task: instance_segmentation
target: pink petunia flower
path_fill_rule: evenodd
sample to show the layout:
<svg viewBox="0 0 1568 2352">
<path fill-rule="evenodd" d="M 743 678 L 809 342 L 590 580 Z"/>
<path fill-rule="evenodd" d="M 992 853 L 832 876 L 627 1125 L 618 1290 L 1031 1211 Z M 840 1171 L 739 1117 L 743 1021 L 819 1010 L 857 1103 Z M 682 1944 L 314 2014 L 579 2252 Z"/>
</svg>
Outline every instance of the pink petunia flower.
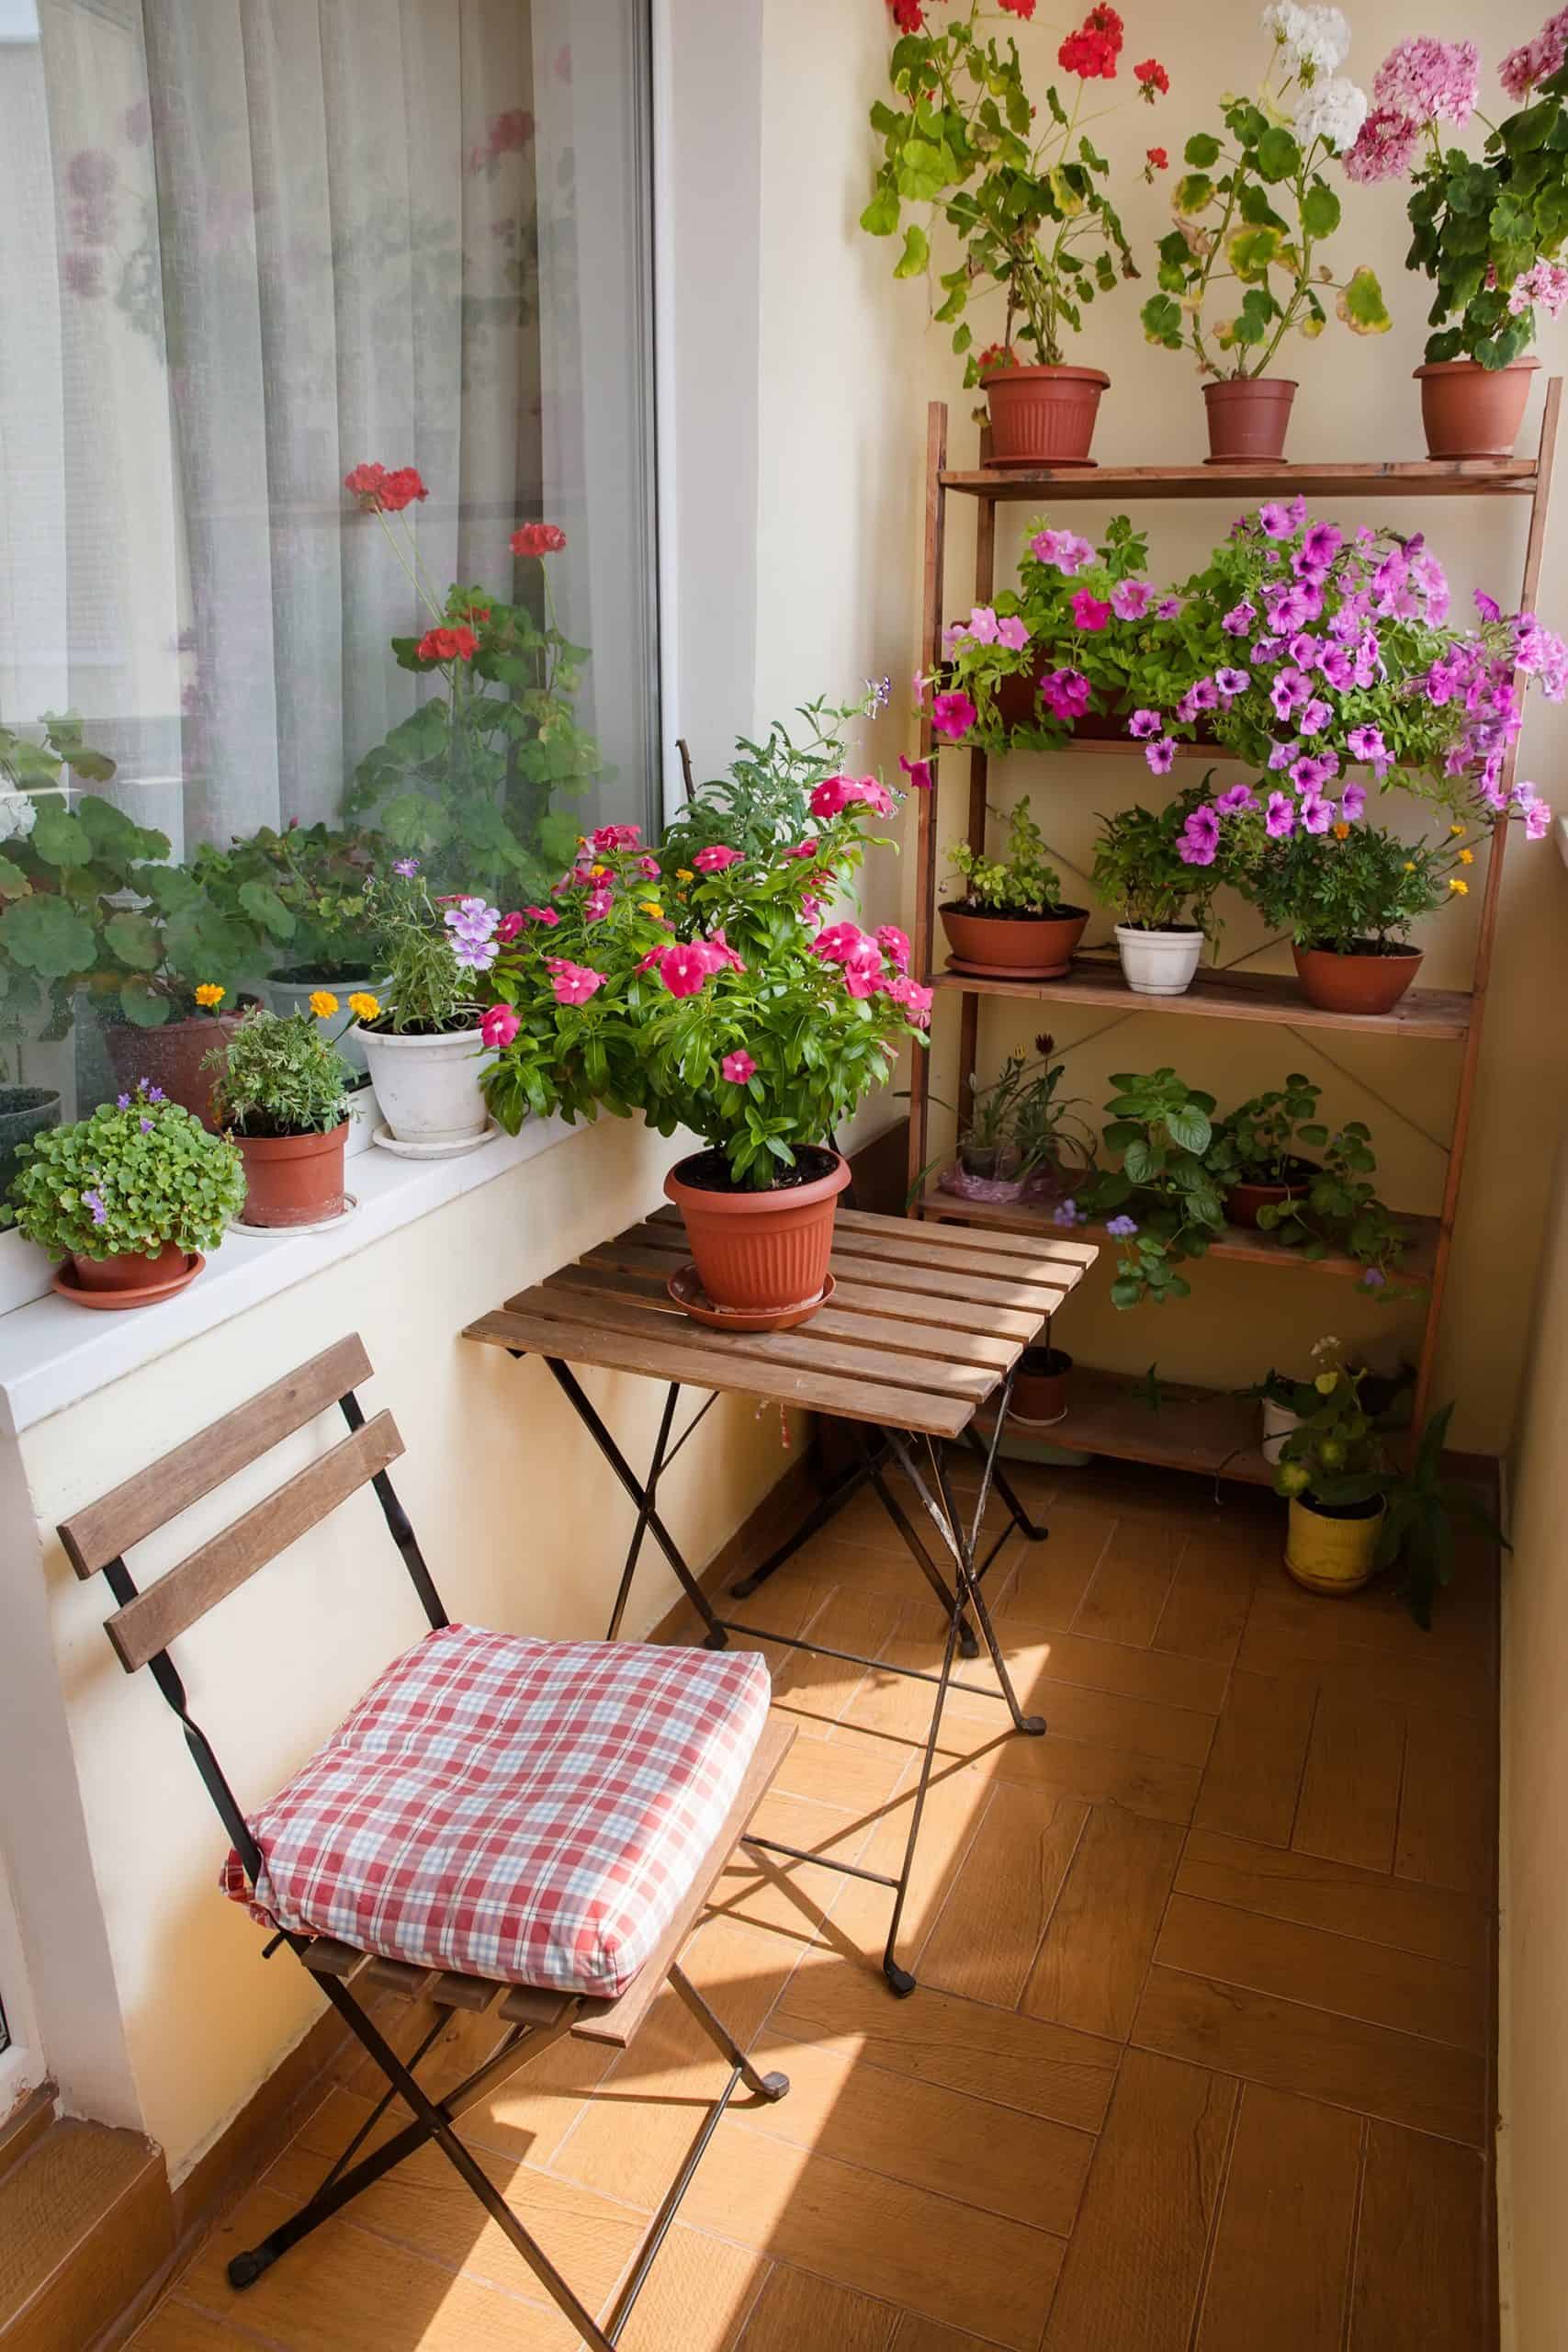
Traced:
<svg viewBox="0 0 1568 2352">
<path fill-rule="evenodd" d="M 1173 738 L 1162 737 L 1145 745 L 1145 756 L 1150 770 L 1156 775 L 1168 774 L 1174 763 L 1177 747 Z"/>
<path fill-rule="evenodd" d="M 955 690 L 937 695 L 934 698 L 932 709 L 932 726 L 938 733 L 954 740 L 964 735 L 974 726 L 977 715 L 976 706 L 966 694 Z M 817 813 L 814 799 L 813 813 Z"/>
<path fill-rule="evenodd" d="M 931 761 L 924 757 L 912 760 L 900 754 L 899 768 L 908 775 L 911 786 L 917 790 L 929 791 L 932 789 L 935 781 Z"/>
<path fill-rule="evenodd" d="M 1088 589 L 1080 589 L 1074 594 L 1070 604 L 1074 627 L 1084 633 L 1097 633 L 1105 628 L 1112 616 L 1112 605 L 1109 602 L 1097 598 Z"/>
</svg>

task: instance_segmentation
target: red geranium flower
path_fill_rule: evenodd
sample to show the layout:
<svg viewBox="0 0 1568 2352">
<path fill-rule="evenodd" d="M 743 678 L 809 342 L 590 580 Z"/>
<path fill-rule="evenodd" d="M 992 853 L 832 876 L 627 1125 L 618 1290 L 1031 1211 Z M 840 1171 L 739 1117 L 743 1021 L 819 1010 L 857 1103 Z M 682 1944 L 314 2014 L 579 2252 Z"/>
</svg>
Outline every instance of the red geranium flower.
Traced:
<svg viewBox="0 0 1568 2352">
<path fill-rule="evenodd" d="M 917 34 L 924 28 L 924 17 L 919 0 L 890 0 L 893 20 L 899 29 L 906 34 Z"/>
<path fill-rule="evenodd" d="M 1168 152 L 1162 147 L 1150 147 L 1146 152 L 1146 160 L 1154 171 L 1164 171 L 1169 168 L 1169 161 Z"/>
<path fill-rule="evenodd" d="M 385 512 L 400 512 L 414 501 L 424 501 L 428 496 L 428 492 L 417 469 L 412 467 L 405 467 L 386 474 L 379 486 L 379 503 Z"/>
<path fill-rule="evenodd" d="M 1064 71 L 1072 72 L 1083 79 L 1116 77 L 1116 63 L 1122 43 L 1122 22 L 1115 8 L 1107 5 L 1100 5 L 1090 8 L 1081 27 L 1067 37 L 1058 50 L 1058 62 Z"/>
<path fill-rule="evenodd" d="M 564 531 L 553 524 L 533 523 L 522 526 L 511 536 L 511 548 L 515 555 L 537 557 L 563 550 L 568 543 Z"/>
<path fill-rule="evenodd" d="M 1023 20 L 1031 20 L 1035 13 L 1036 0 L 998 0 L 1002 9 L 1014 14 Z"/>
<path fill-rule="evenodd" d="M 387 469 L 378 462 L 357 464 L 344 478 L 344 486 L 367 511 L 378 511 L 382 503 L 381 492 L 387 477 Z"/>
<path fill-rule="evenodd" d="M 419 659 L 435 662 L 472 659 L 478 648 L 478 639 L 472 628 L 458 627 L 439 627 L 430 629 L 419 641 L 416 650 Z"/>
<path fill-rule="evenodd" d="M 1142 94 L 1151 104 L 1156 93 L 1163 95 L 1169 93 L 1169 75 L 1162 64 L 1152 57 L 1135 65 L 1134 69 L 1134 77 L 1144 87 Z"/>
<path fill-rule="evenodd" d="M 1010 368 L 1018 365 L 1017 357 L 1010 345 L 998 342 L 988 345 L 976 355 L 976 367 L 981 373 L 991 368 Z"/>
</svg>

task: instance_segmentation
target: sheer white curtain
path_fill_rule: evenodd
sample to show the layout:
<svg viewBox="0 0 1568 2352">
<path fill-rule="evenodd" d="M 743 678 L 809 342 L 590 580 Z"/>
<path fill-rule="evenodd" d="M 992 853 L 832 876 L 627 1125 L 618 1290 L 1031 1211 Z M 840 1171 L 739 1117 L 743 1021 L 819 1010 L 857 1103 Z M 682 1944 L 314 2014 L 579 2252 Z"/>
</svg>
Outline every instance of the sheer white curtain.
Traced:
<svg viewBox="0 0 1568 2352">
<path fill-rule="evenodd" d="M 562 625 L 596 650 L 581 707 L 621 775 L 600 797 L 640 815 L 652 745 L 651 515 L 646 420 L 645 187 L 635 0 L 0 0 L 0 718 L 14 722 L 70 704 L 122 765 L 114 794 L 185 849 L 267 822 L 335 817 L 345 776 L 421 690 L 386 649 L 415 622 L 408 584 L 376 526 L 348 507 L 341 478 L 359 459 L 417 465 L 431 492 L 416 520 L 425 576 L 511 584 L 507 537 L 518 518 L 546 514 L 572 536 Z"/>
</svg>

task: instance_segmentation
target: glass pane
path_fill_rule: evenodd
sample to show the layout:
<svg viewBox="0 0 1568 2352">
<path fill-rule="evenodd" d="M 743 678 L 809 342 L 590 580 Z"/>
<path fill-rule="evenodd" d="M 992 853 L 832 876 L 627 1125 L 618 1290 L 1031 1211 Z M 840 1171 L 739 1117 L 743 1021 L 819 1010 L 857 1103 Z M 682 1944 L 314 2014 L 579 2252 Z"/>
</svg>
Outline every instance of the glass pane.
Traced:
<svg viewBox="0 0 1568 2352">
<path fill-rule="evenodd" d="M 270 973 L 353 947 L 299 892 L 269 893 L 279 859 L 340 882 L 367 862 L 416 853 L 438 887 L 478 888 L 506 908 L 546 890 L 592 823 L 649 820 L 657 748 L 645 0 L 0 0 L 0 1078 L 62 1089 L 67 1116 L 115 1088 L 137 1046 L 116 1032 L 186 1018 L 199 978 L 265 995 Z M 362 464 L 416 469 L 425 493 L 393 514 L 365 512 L 343 483 Z M 35 722 L 49 712 L 79 715 L 82 742 L 117 765 L 62 775 Z M 412 651 L 433 627 L 468 622 L 447 606 L 452 583 L 472 583 L 475 639 Z M 566 541 L 545 559 L 511 549 L 518 526 L 545 521 Z"/>
</svg>

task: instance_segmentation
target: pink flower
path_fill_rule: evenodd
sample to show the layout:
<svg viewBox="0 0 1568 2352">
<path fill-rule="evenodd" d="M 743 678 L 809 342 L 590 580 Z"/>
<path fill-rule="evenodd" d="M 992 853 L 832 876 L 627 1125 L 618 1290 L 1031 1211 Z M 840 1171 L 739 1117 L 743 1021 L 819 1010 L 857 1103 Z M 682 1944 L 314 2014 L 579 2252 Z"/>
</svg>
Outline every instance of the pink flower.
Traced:
<svg viewBox="0 0 1568 2352">
<path fill-rule="evenodd" d="M 1347 178 L 1365 186 L 1407 175 L 1421 142 L 1421 126 L 1398 110 L 1380 106 L 1367 115 L 1354 142 L 1342 158 Z"/>
<path fill-rule="evenodd" d="M 893 813 L 893 802 L 890 789 L 876 778 L 867 777 L 859 780 L 858 789 L 853 797 L 871 808 L 877 814 L 887 816 Z"/>
<path fill-rule="evenodd" d="M 1087 710 L 1090 696 L 1089 681 L 1081 673 L 1069 668 L 1057 668 L 1040 681 L 1040 693 L 1054 715 L 1064 721 L 1074 721 Z"/>
<path fill-rule="evenodd" d="M 1427 123 L 1445 119 L 1462 128 L 1471 119 L 1478 92 L 1479 57 L 1475 45 L 1468 41 L 1447 43 L 1427 35 L 1402 40 L 1379 69 L 1372 86 L 1377 107 L 1399 113 L 1416 123 Z"/>
<path fill-rule="evenodd" d="M 743 861 L 743 853 L 727 845 L 714 844 L 697 853 L 693 859 L 693 865 L 697 871 L 705 873 L 721 872 L 731 865 Z"/>
<path fill-rule="evenodd" d="M 1144 741 L 1161 734 L 1164 723 L 1160 712 L 1150 708 L 1141 707 L 1134 710 L 1131 715 L 1128 730 L 1134 740 Z"/>
<path fill-rule="evenodd" d="M 745 1085 L 754 1075 L 758 1066 L 750 1055 L 743 1049 L 738 1049 L 725 1056 L 721 1063 L 721 1073 L 727 1080 L 739 1085 Z"/>
<path fill-rule="evenodd" d="M 783 857 L 789 859 L 810 859 L 817 855 L 819 844 L 816 839 L 808 839 L 785 848 L 782 853 Z"/>
<path fill-rule="evenodd" d="M 1145 743 L 1145 756 L 1150 770 L 1156 775 L 1169 774 L 1176 755 L 1176 742 L 1168 736 Z"/>
<path fill-rule="evenodd" d="M 532 905 L 522 910 L 525 920 L 549 927 L 557 926 L 560 920 L 558 912 L 552 908 Z"/>
<path fill-rule="evenodd" d="M 911 945 L 908 936 L 899 927 L 886 923 L 878 928 L 875 934 L 876 942 L 887 962 L 897 973 L 908 973 L 911 954 Z"/>
<path fill-rule="evenodd" d="M 840 815 L 851 797 L 852 779 L 840 774 L 824 778 L 815 788 L 808 805 L 811 814 L 826 820 Z"/>
<path fill-rule="evenodd" d="M 1112 616 L 1112 604 L 1097 598 L 1089 590 L 1081 589 L 1074 593 L 1071 602 L 1074 627 L 1086 633 L 1098 632 L 1105 628 Z"/>
<path fill-rule="evenodd" d="M 1127 621 L 1142 618 L 1149 609 L 1154 593 L 1147 582 L 1134 580 L 1118 582 L 1112 588 L 1110 599 L 1112 610 L 1118 618 Z"/>
<path fill-rule="evenodd" d="M 568 959 L 553 958 L 547 960 L 553 974 L 552 984 L 558 1001 L 565 1007 L 583 1004 L 605 984 L 606 976 L 588 967 L 577 964 Z"/>
<path fill-rule="evenodd" d="M 634 824 L 613 824 L 597 828 L 591 838 L 590 848 L 602 855 L 637 848 L 641 840 L 641 828 Z"/>
<path fill-rule="evenodd" d="M 496 927 L 494 936 L 498 943 L 504 944 L 514 939 L 522 930 L 525 918 L 523 912 L 514 910 L 503 914 Z"/>
<path fill-rule="evenodd" d="M 1070 577 L 1093 559 L 1094 549 L 1088 540 L 1070 531 L 1045 529 L 1035 536 L 1031 544 L 1031 551 L 1040 563 L 1055 567 Z"/>
<path fill-rule="evenodd" d="M 726 967 L 738 971 L 744 971 L 745 967 L 740 956 L 728 944 L 725 927 L 721 926 L 713 932 L 707 941 L 697 943 L 699 949 L 709 958 L 709 968 L 714 971 Z"/>
<path fill-rule="evenodd" d="M 928 791 L 933 788 L 934 779 L 931 761 L 923 757 L 912 761 L 901 754 L 899 763 L 901 770 L 908 775 L 911 786 L 918 790 Z"/>
<path fill-rule="evenodd" d="M 849 922 L 840 922 L 823 930 L 814 943 L 813 952 L 824 959 L 841 963 L 863 944 L 864 937 L 858 925 Z"/>
<path fill-rule="evenodd" d="M 934 992 L 931 989 L 905 975 L 901 974 L 885 984 L 882 992 L 891 1000 L 900 1004 L 914 1025 L 924 1028 L 929 1025 Z"/>
<path fill-rule="evenodd" d="M 686 998 L 699 993 L 715 968 L 709 954 L 702 946 L 682 943 L 655 952 L 660 974 L 665 987 L 673 997 Z"/>
<path fill-rule="evenodd" d="M 511 1045 L 519 1033 L 521 1023 L 515 1011 L 507 1003 L 496 1003 L 485 1012 L 480 1023 L 481 1038 L 486 1046 L 492 1049 L 502 1049 Z"/>
<path fill-rule="evenodd" d="M 845 984 L 851 997 L 863 1001 L 878 991 L 884 983 L 884 963 L 882 954 L 874 940 L 863 937 L 840 961 Z"/>
<path fill-rule="evenodd" d="M 951 739 L 962 737 L 974 726 L 977 715 L 976 706 L 966 694 L 959 690 L 935 695 L 932 710 L 932 726 L 937 732 Z M 817 813 L 813 801 L 813 812 Z"/>
</svg>

